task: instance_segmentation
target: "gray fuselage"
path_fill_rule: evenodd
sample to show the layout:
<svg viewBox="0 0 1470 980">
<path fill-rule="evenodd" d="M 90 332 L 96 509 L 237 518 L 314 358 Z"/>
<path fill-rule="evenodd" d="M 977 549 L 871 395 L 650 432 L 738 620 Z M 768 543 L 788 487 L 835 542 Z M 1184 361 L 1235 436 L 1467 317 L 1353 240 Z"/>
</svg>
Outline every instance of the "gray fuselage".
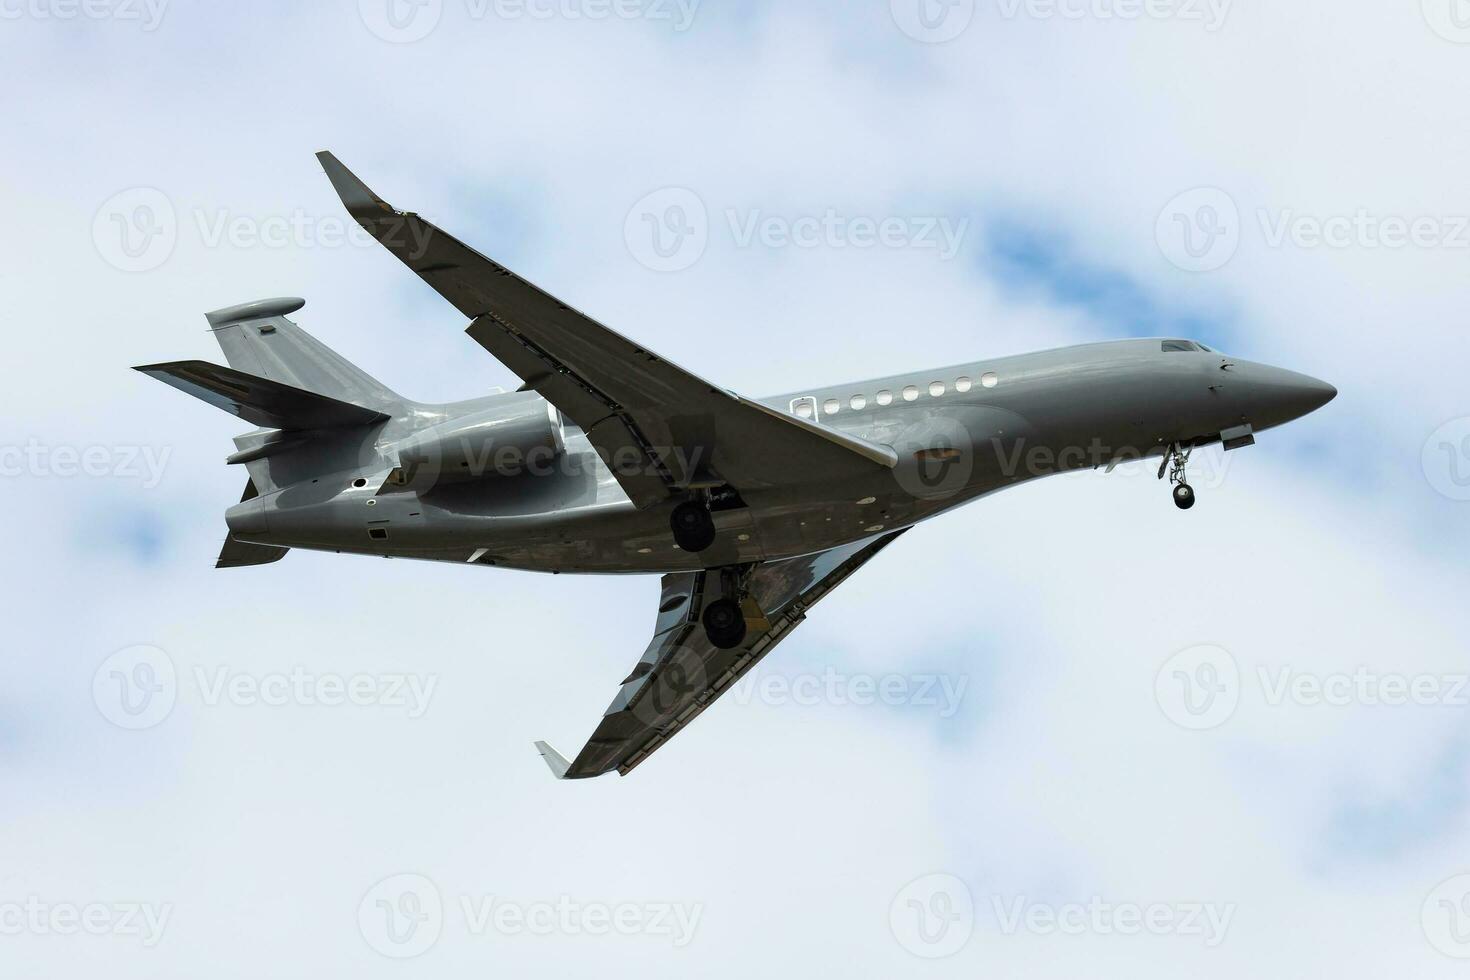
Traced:
<svg viewBox="0 0 1470 980">
<path fill-rule="evenodd" d="M 1009 357 L 763 398 L 763 404 L 898 450 L 899 465 L 838 485 L 794 479 L 767 489 L 743 489 L 737 499 L 715 507 L 716 545 L 696 555 L 678 549 L 670 533 L 670 505 L 637 510 L 579 429 L 566 425 L 555 446 L 515 471 L 486 472 L 471 479 L 415 480 L 399 488 L 389 478 L 420 432 L 463 418 L 489 416 L 492 434 L 498 407 L 540 396 L 524 393 L 495 395 L 449 406 L 408 403 L 387 421 L 355 436 L 250 463 L 262 495 L 231 508 L 227 520 L 236 539 L 291 547 L 570 573 L 649 573 L 682 571 L 806 555 L 908 526 L 1007 486 L 1044 476 L 1160 454 L 1175 443 L 1187 448 L 1219 442 L 1223 433 L 1265 430 L 1305 415 L 1334 397 L 1332 386 L 1298 373 L 1238 360 L 1190 343 L 1152 339 L 1108 342 Z M 247 451 L 259 433 L 236 440 Z"/>
</svg>

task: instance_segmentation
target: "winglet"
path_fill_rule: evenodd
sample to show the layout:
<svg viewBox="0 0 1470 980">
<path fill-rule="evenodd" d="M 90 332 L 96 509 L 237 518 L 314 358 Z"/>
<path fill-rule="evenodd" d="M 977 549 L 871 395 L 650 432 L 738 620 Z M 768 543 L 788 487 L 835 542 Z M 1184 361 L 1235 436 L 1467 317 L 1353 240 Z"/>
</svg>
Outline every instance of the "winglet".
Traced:
<svg viewBox="0 0 1470 980">
<path fill-rule="evenodd" d="M 356 219 L 372 219 L 396 213 L 394 209 L 377 195 L 347 168 L 330 151 L 320 151 L 316 155 L 336 191 L 349 212 Z"/>
<path fill-rule="evenodd" d="M 566 774 L 570 767 L 570 763 L 545 741 L 536 741 L 535 746 L 557 779 L 566 779 Z"/>
</svg>

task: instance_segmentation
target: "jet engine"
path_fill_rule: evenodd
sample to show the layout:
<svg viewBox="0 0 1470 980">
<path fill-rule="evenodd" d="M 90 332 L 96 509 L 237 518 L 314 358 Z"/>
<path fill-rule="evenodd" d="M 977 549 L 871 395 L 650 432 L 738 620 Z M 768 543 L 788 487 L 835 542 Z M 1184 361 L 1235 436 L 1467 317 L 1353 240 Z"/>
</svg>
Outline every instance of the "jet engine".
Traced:
<svg viewBox="0 0 1470 980">
<path fill-rule="evenodd" d="M 398 449 L 399 465 L 390 482 L 422 491 L 438 484 L 460 483 L 493 477 L 545 472 L 565 450 L 563 421 L 557 409 L 539 395 L 527 392 L 504 396 L 487 409 L 426 428 L 405 439 Z"/>
</svg>

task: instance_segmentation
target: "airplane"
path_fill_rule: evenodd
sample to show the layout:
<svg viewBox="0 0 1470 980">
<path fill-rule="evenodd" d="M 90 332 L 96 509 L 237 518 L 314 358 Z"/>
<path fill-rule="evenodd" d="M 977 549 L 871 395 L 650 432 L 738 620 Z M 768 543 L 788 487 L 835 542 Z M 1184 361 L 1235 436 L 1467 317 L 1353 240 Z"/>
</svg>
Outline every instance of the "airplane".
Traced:
<svg viewBox="0 0 1470 980">
<path fill-rule="evenodd" d="M 542 741 L 535 746 L 558 779 L 631 772 L 714 702 L 804 620 L 812 606 L 914 525 L 990 493 L 1044 476 L 1158 456 L 1180 510 L 1197 502 L 1185 468 L 1194 449 L 1218 443 L 1229 451 L 1254 444 L 1256 434 L 1302 417 L 1333 400 L 1337 389 L 1310 376 L 1230 356 L 1188 339 L 1129 339 L 1005 357 L 754 399 L 702 379 L 556 299 L 423 219 L 390 206 L 327 151 L 317 157 L 351 217 L 468 319 L 468 335 L 522 380 L 519 389 L 448 404 L 419 403 L 398 395 L 303 331 L 289 317 L 305 305 L 300 298 L 262 299 L 206 315 L 229 367 L 194 360 L 135 368 L 258 427 L 237 437 L 229 462 L 249 472 L 243 499 L 225 513 L 229 533 L 216 565 L 231 568 L 272 563 L 294 548 L 557 573 L 662 574 L 654 636 L 581 752 L 570 761 Z"/>
</svg>

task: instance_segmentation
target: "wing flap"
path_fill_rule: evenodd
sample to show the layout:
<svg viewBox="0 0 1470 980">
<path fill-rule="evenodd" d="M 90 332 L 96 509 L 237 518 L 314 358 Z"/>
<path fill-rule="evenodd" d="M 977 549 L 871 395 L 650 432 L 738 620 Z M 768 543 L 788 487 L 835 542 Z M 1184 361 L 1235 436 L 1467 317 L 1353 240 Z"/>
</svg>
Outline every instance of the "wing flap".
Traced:
<svg viewBox="0 0 1470 980">
<path fill-rule="evenodd" d="M 756 567 L 749 580 L 748 634 L 745 642 L 734 650 L 719 650 L 707 641 L 698 620 L 707 585 L 719 571 L 664 576 L 655 635 L 642 657 L 623 684 L 588 743 L 562 774 L 567 779 L 589 778 L 615 771 L 626 775 L 697 717 L 758 663 L 806 617 L 807 610 L 904 532 L 900 531 L 809 557 L 765 563 Z"/>
</svg>

